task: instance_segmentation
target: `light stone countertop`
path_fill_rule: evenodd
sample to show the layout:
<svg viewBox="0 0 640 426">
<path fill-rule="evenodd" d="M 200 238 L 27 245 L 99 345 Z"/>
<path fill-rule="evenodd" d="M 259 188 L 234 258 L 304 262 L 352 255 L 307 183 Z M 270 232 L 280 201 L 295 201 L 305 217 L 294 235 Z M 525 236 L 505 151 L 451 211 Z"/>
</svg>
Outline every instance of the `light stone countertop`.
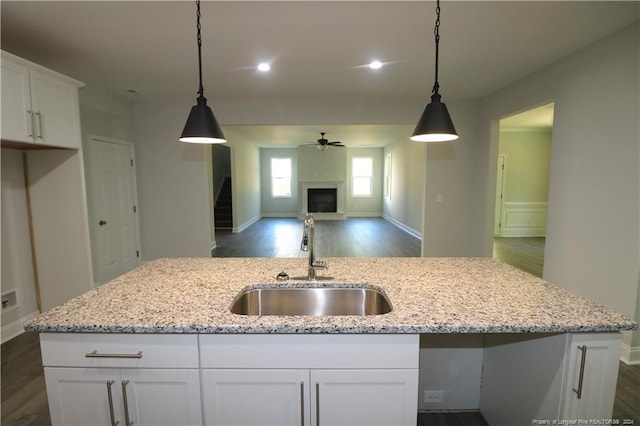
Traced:
<svg viewBox="0 0 640 426">
<path fill-rule="evenodd" d="M 485 333 L 574 332 L 604 332 L 634 329 L 638 326 L 634 321 L 531 275 L 490 258 L 328 258 L 329 269 L 317 272 L 323 278 L 314 283 L 297 279 L 306 276 L 307 258 L 173 258 L 154 260 L 25 323 L 25 330 L 41 332 L 152 333 Z M 381 287 L 392 302 L 393 312 L 376 316 L 247 316 L 232 314 L 229 308 L 235 296 L 245 287 L 259 284 L 286 286 L 326 286 L 367 284 Z M 283 269 L 293 278 L 287 282 L 277 282 L 275 276 Z"/>
</svg>

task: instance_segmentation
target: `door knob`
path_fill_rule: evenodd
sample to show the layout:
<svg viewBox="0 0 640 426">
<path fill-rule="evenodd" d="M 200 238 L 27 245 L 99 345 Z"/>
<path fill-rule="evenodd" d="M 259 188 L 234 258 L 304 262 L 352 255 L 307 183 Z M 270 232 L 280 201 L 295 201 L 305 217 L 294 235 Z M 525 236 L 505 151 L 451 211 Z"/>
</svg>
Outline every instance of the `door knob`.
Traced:
<svg viewBox="0 0 640 426">
<path fill-rule="evenodd" d="M 108 223 L 104 220 L 100 220 L 99 223 L 100 226 L 103 226 L 107 224 Z"/>
</svg>

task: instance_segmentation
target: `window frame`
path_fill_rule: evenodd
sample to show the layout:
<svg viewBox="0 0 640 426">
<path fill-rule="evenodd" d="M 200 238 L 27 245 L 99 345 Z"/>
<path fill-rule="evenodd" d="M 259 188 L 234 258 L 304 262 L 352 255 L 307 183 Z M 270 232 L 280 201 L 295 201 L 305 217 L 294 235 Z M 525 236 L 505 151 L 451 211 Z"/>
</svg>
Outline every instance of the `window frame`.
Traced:
<svg viewBox="0 0 640 426">
<path fill-rule="evenodd" d="M 291 157 L 271 157 L 270 162 L 270 174 L 271 198 L 277 199 L 288 198 L 293 198 L 292 184 L 293 166 L 293 162 Z M 274 166 L 274 162 L 287 160 L 289 164 L 288 171 L 288 177 L 286 173 L 282 175 L 278 174 L 279 175 L 274 174 L 275 169 Z M 288 187 L 289 189 L 288 194 L 276 194 L 275 189 L 280 186 L 274 183 L 278 180 L 288 180 Z"/>
<path fill-rule="evenodd" d="M 351 198 L 373 198 L 373 189 L 374 167 L 374 160 L 372 156 L 355 156 L 351 158 Z M 359 175 L 354 174 L 355 166 L 355 162 L 358 160 L 368 160 L 370 164 L 370 174 L 366 175 L 365 174 Z M 356 189 L 355 180 L 358 179 L 364 179 L 368 179 L 369 185 L 369 190 L 367 194 L 361 193 L 355 193 L 355 187 Z"/>
</svg>

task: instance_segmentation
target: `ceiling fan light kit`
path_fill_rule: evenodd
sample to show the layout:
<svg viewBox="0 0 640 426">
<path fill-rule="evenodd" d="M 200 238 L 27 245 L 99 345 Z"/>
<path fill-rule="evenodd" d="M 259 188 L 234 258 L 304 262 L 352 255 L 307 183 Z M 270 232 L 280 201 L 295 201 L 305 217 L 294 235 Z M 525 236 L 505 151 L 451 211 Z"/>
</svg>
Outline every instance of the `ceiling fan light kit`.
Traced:
<svg viewBox="0 0 640 426">
<path fill-rule="evenodd" d="M 226 139 L 211 109 L 208 105 L 203 93 L 202 74 L 202 60 L 201 47 L 200 0 L 196 0 L 197 36 L 199 75 L 199 86 L 197 104 L 193 106 L 179 140 L 183 142 L 191 143 L 214 144 L 225 143 Z"/>
<path fill-rule="evenodd" d="M 435 42 L 435 82 L 432 91 L 431 102 L 426 106 L 422 115 L 410 139 L 417 142 L 442 142 L 456 140 L 458 136 L 451 118 L 445 104 L 440 101 L 441 97 L 439 93 L 438 73 L 439 57 L 439 41 L 440 37 L 439 33 L 440 19 L 440 1 L 437 0 L 436 13 L 437 16 L 434 30 Z"/>
</svg>

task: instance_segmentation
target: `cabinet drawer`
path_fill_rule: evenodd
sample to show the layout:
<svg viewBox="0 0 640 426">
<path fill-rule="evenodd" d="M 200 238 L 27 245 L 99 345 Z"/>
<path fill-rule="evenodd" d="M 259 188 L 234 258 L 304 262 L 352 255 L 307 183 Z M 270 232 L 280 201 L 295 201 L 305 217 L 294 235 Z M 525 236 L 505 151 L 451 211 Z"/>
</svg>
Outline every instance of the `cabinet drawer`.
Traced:
<svg viewBox="0 0 640 426">
<path fill-rule="evenodd" d="M 125 367 L 148 368 L 198 368 L 198 335 L 181 335 L 163 334 L 143 335 L 139 334 L 41 333 L 40 338 L 43 363 L 45 367 L 59 366 L 64 367 Z"/>
<path fill-rule="evenodd" d="M 206 368 L 376 368 L 400 368 L 411 369 L 418 368 L 419 335 L 355 335 L 251 335 L 247 334 L 225 335 L 200 335 L 200 347 L 201 367 Z"/>
</svg>

